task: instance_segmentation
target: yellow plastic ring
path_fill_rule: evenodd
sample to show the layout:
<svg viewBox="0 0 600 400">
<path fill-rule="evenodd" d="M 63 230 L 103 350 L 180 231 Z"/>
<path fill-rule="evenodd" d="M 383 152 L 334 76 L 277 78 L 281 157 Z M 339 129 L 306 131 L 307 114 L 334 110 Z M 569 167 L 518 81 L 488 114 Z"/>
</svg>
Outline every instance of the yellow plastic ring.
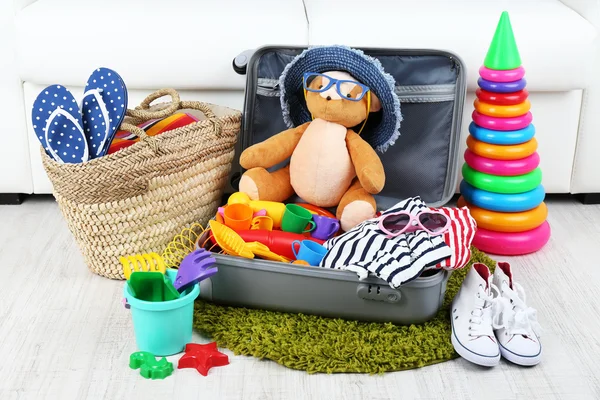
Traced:
<svg viewBox="0 0 600 400">
<path fill-rule="evenodd" d="M 524 158 L 529 156 L 536 152 L 538 145 L 537 141 L 535 137 L 524 143 L 513 145 L 495 145 L 476 140 L 473 136 L 469 135 L 466 142 L 469 149 L 474 153 L 482 157 L 499 160 L 515 160 Z"/>
<path fill-rule="evenodd" d="M 481 114 L 493 117 L 515 117 L 523 115 L 527 113 L 530 109 L 531 105 L 528 99 L 523 102 L 515 105 L 496 105 L 483 102 L 482 103 L 479 99 L 475 99 L 474 104 L 475 109 Z"/>
<path fill-rule="evenodd" d="M 548 214 L 547 207 L 543 201 L 539 206 L 527 211 L 507 213 L 487 210 L 473 205 L 466 202 L 462 195 L 457 202 L 458 207 L 468 207 L 471 215 L 476 221 L 478 227 L 492 231 L 501 232 L 522 232 L 534 229 L 542 225 L 547 218 Z"/>
</svg>

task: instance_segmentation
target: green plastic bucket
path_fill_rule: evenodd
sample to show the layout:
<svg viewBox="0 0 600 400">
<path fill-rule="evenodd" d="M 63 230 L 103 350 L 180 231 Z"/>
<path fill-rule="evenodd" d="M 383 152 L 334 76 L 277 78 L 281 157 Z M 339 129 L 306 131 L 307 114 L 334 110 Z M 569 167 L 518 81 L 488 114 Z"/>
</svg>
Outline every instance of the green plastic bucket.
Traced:
<svg viewBox="0 0 600 400">
<path fill-rule="evenodd" d="M 137 347 L 141 351 L 146 351 L 158 356 L 168 356 L 182 352 L 186 344 L 191 342 L 194 300 L 199 296 L 200 290 L 197 284 L 185 291 L 179 299 L 161 302 L 153 302 L 140 300 L 132 296 L 126 283 L 124 289 L 124 295 L 131 311 Z M 178 271 L 169 268 L 166 272 L 171 281 L 175 280 Z"/>
</svg>

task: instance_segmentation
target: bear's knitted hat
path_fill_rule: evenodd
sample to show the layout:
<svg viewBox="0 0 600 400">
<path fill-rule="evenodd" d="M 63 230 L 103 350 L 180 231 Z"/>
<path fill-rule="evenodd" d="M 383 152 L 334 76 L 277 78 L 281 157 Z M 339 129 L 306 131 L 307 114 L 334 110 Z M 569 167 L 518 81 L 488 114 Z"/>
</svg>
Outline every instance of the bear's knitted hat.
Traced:
<svg viewBox="0 0 600 400">
<path fill-rule="evenodd" d="M 399 99 L 395 92 L 395 80 L 391 75 L 385 72 L 380 61 L 375 58 L 368 56 L 361 51 L 344 46 L 335 45 L 333 46 L 316 46 L 305 50 L 291 61 L 284 70 L 279 81 L 280 91 L 280 98 L 284 120 L 289 128 L 298 126 L 311 120 L 311 115 L 305 102 L 303 88 L 303 76 L 305 72 L 312 72 L 321 73 L 333 70 L 345 71 L 351 75 L 360 82 L 368 86 L 381 102 L 381 120 L 375 125 L 369 123 L 361 135 L 373 148 L 382 153 L 394 144 L 400 134 L 399 129 L 402 118 Z"/>
</svg>

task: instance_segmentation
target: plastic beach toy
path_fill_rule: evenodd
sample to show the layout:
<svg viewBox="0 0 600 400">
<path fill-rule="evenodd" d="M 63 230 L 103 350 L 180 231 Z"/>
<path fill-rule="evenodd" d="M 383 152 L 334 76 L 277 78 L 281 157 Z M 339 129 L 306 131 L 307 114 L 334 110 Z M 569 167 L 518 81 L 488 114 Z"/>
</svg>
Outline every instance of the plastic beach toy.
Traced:
<svg viewBox="0 0 600 400">
<path fill-rule="evenodd" d="M 254 218 L 250 229 L 253 230 L 269 230 L 269 231 L 273 229 L 273 220 L 271 217 L 264 215 L 266 216 L 259 216 Z"/>
<path fill-rule="evenodd" d="M 223 217 L 226 225 L 234 230 L 244 230 L 249 229 L 252 223 L 253 215 L 254 213 L 251 207 L 245 204 L 238 203 L 236 204 L 232 204 L 225 208 Z"/>
<path fill-rule="evenodd" d="M 259 242 L 269 247 L 270 250 L 280 255 L 292 260 L 296 259 L 291 247 L 292 242 L 297 241 L 301 241 L 309 239 L 319 244 L 323 244 L 324 240 L 317 239 L 313 237 L 308 238 L 302 234 L 280 231 L 250 230 L 246 231 L 242 231 L 236 232 L 247 242 Z"/>
<path fill-rule="evenodd" d="M 209 223 L 213 236 L 219 246 L 228 254 L 252 259 L 256 255 L 264 258 L 268 260 L 284 262 L 288 263 L 292 261 L 271 251 L 268 247 L 261 243 L 255 242 L 246 243 L 237 233 L 230 228 L 212 219 Z"/>
<path fill-rule="evenodd" d="M 146 254 L 138 254 L 130 256 L 121 257 L 119 258 L 122 265 L 125 278 L 128 279 L 133 271 L 159 272 L 164 274 L 167 269 L 161 256 L 156 253 L 148 253 Z"/>
<path fill-rule="evenodd" d="M 338 219 L 320 215 L 313 215 L 313 219 L 316 225 L 315 230 L 311 232 L 311 237 L 323 240 L 327 240 L 334 236 L 338 232 L 340 228 L 340 224 Z"/>
<path fill-rule="evenodd" d="M 175 288 L 170 280 L 163 274 L 159 272 L 133 272 L 130 277 L 127 283 L 133 296 L 140 300 L 152 302 L 161 302 L 173 300 L 179 298 L 180 294 Z"/>
<path fill-rule="evenodd" d="M 327 250 L 324 246 L 317 243 L 313 241 L 307 240 L 297 241 L 292 242 L 292 250 L 297 260 L 302 260 L 308 263 L 313 266 L 318 266 L 321 261 L 327 252 Z M 296 250 L 296 244 L 299 247 Z"/>
<path fill-rule="evenodd" d="M 247 194 L 242 192 L 236 192 L 231 195 L 228 200 L 228 206 L 234 204 L 245 204 L 251 207 L 255 213 L 266 209 L 266 215 L 273 219 L 273 228 L 280 228 L 282 219 L 286 208 L 284 203 L 260 200 L 251 200 Z"/>
<path fill-rule="evenodd" d="M 131 369 L 140 369 L 140 375 L 147 379 L 163 379 L 171 375 L 174 369 L 172 363 L 167 361 L 165 357 L 159 360 L 156 360 L 155 356 L 149 352 L 141 351 L 130 354 L 129 365 Z"/>
<path fill-rule="evenodd" d="M 202 376 L 207 376 L 209 370 L 213 367 L 224 366 L 229 364 L 229 360 L 227 355 L 218 351 L 216 342 L 212 342 L 207 344 L 188 343 L 185 348 L 185 353 L 179 360 L 178 365 L 178 369 L 187 368 L 195 368 Z"/>
<path fill-rule="evenodd" d="M 156 302 L 146 301 L 135 298 L 131 292 L 129 285 L 125 283 L 123 291 L 124 296 L 131 312 L 137 347 L 141 351 L 149 352 L 157 356 L 168 356 L 181 352 L 187 343 L 191 342 L 194 301 L 200 293 L 199 285 L 194 285 L 187 289 L 176 300 Z M 166 273 L 168 278 L 173 281 L 176 277 L 177 271 L 173 269 L 167 269 Z"/>
<path fill-rule="evenodd" d="M 212 276 L 218 272 L 218 268 L 214 266 L 216 260 L 214 258 L 209 251 L 203 249 L 195 250 L 183 259 L 177 273 L 177 275 L 173 286 L 180 292 L 199 282 Z"/>
<path fill-rule="evenodd" d="M 312 219 L 312 213 L 307 209 L 295 204 L 287 204 L 283 217 L 281 225 L 281 229 L 286 232 L 301 233 L 311 232 L 316 228 L 316 224 Z M 311 228 L 305 229 L 308 225 Z"/>
</svg>

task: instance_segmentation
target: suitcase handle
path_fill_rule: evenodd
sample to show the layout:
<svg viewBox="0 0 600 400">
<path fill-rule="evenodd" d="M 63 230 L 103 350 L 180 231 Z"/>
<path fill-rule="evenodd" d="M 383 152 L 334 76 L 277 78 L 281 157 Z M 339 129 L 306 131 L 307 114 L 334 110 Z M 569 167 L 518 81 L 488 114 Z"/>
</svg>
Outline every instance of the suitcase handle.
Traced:
<svg viewBox="0 0 600 400">
<path fill-rule="evenodd" d="M 358 284 L 356 295 L 360 298 L 366 300 L 380 301 L 390 303 L 398 303 L 402 297 L 400 291 L 396 289 L 389 287 L 371 284 Z"/>
<path fill-rule="evenodd" d="M 245 75 L 247 71 L 247 65 L 250 60 L 254 50 L 246 50 L 234 58 L 232 62 L 232 66 L 235 72 L 241 75 Z"/>
</svg>

